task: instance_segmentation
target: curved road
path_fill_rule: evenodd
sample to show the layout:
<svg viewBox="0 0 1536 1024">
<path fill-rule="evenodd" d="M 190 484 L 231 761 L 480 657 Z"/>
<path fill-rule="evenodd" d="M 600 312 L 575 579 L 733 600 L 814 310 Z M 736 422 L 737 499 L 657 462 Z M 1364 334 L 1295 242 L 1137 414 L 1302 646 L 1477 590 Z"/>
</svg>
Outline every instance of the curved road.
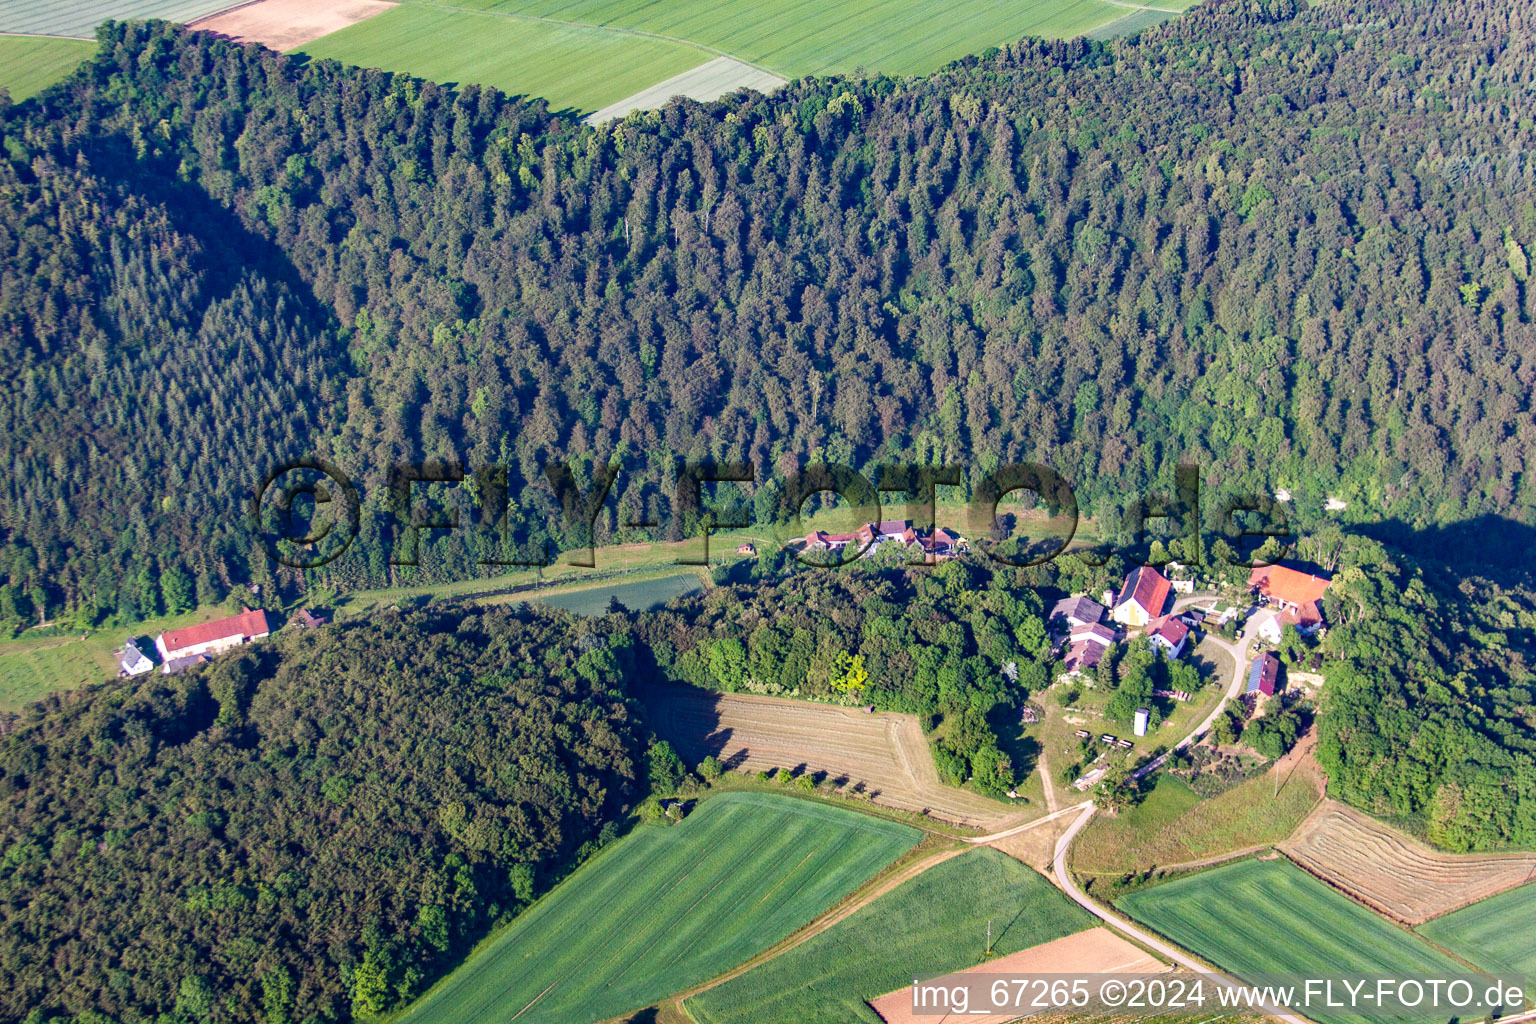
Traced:
<svg viewBox="0 0 1536 1024">
<path fill-rule="evenodd" d="M 1220 648 L 1233 658 L 1235 667 L 1226 691 L 1208 716 L 1168 752 L 1156 758 L 1132 774 L 1132 781 L 1139 780 L 1162 766 L 1173 753 L 1184 749 L 1204 736 L 1213 725 L 1228 703 L 1241 695 L 1245 684 L 1248 656 L 1256 637 L 1251 624 L 1235 643 L 1224 640 L 1210 632 L 1205 632 L 1205 640 Z M 1214 597 L 1209 595 L 1183 597 L 1174 604 L 1174 613 L 1199 603 L 1214 601 Z"/>
<path fill-rule="evenodd" d="M 1090 913 L 1114 929 L 1182 966 L 1203 976 L 1214 984 L 1230 988 L 1243 988 L 1242 983 L 1227 975 L 1215 971 L 1177 949 L 1158 937 L 1144 930 L 1102 906 L 1082 892 L 1068 870 L 1067 857 L 1071 843 L 1092 818 L 1095 807 L 1090 803 L 1083 806 L 1079 817 L 1058 841 L 1054 855 L 1053 867 L 1059 884 L 1068 896 Z M 1306 1019 L 1270 1004 L 1258 1004 L 1256 1008 L 1287 1024 L 1311 1024 Z"/>
</svg>

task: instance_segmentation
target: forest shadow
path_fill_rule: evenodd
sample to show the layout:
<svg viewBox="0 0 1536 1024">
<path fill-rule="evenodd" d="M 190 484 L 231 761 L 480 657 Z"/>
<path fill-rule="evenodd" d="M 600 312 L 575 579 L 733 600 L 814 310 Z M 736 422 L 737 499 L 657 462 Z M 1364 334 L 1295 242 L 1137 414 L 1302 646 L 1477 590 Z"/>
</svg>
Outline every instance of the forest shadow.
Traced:
<svg viewBox="0 0 1536 1024">
<path fill-rule="evenodd" d="M 1348 530 L 1402 551 L 1416 558 L 1481 575 L 1503 586 L 1529 583 L 1536 564 L 1532 559 L 1536 549 L 1536 527 L 1502 516 L 1485 515 L 1442 526 L 1419 528 L 1397 519 L 1352 527 Z"/>
<path fill-rule="evenodd" d="M 1026 734 L 1020 716 L 1020 706 L 1006 701 L 994 706 L 987 714 L 988 723 L 997 739 L 998 748 L 1011 760 L 1015 778 L 1021 781 L 1027 778 L 1037 767 L 1042 745 L 1033 737 Z"/>
</svg>

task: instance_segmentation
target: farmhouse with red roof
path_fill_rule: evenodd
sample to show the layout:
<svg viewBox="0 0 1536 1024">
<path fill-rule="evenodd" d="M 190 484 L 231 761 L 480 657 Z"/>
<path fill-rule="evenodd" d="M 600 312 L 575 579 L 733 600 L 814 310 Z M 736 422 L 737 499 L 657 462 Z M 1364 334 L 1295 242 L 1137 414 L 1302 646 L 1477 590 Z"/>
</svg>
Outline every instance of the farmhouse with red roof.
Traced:
<svg viewBox="0 0 1536 1024">
<path fill-rule="evenodd" d="M 247 642 L 269 636 L 270 627 L 263 610 L 245 608 L 239 615 L 162 633 L 156 640 L 156 646 L 161 656 L 165 671 L 171 672 L 173 663 L 189 665 L 201 656 L 210 655 Z"/>
<path fill-rule="evenodd" d="M 1171 583 L 1154 568 L 1142 566 L 1135 569 L 1127 576 L 1112 612 L 1113 619 L 1126 625 L 1140 627 L 1145 626 L 1162 614 L 1171 592 Z"/>
<path fill-rule="evenodd" d="M 1322 598 L 1332 580 L 1279 564 L 1253 568 L 1249 581 L 1250 590 L 1267 598 L 1271 606 L 1278 610 L 1282 625 L 1293 625 L 1304 631 L 1315 629 L 1323 624 Z"/>
</svg>

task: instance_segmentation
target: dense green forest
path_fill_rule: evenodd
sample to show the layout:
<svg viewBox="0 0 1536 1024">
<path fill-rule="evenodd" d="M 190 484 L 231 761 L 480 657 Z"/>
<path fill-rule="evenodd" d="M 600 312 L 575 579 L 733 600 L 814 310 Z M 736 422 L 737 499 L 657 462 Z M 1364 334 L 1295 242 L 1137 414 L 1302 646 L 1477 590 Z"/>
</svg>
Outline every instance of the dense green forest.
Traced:
<svg viewBox="0 0 1536 1024">
<path fill-rule="evenodd" d="M 640 735 L 622 686 L 633 670 L 633 645 L 620 619 L 576 621 L 546 612 L 433 609 L 384 613 L 367 623 L 291 632 L 187 676 L 123 680 L 36 705 L 0 742 L 0 1020 L 39 1021 L 61 1012 L 80 1024 L 161 1020 L 181 1024 L 370 1020 L 421 991 L 498 921 L 516 912 L 612 830 L 643 790 Z"/>
<path fill-rule="evenodd" d="M 1536 649 L 1536 593 L 1528 574 L 1508 581 L 1466 575 L 1442 563 L 1416 560 L 1368 540 L 1351 539 L 1344 554 L 1346 565 L 1326 595 L 1331 629 L 1320 647 L 1328 660 L 1317 756 L 1335 794 L 1379 815 L 1404 822 L 1440 845 L 1456 851 L 1536 845 Z"/>
<path fill-rule="evenodd" d="M 363 539 L 307 582 L 346 587 L 389 579 L 385 491 L 391 464 L 418 459 L 507 468 L 444 491 L 464 508 L 463 528 L 427 549 L 417 579 L 481 573 L 480 558 L 528 557 L 572 541 L 542 467 L 570 458 L 578 485 L 610 462 L 622 466 L 597 528 L 623 540 L 689 530 L 673 499 L 675 457 L 752 462 L 762 483 L 813 461 L 963 463 L 975 475 L 1007 460 L 1036 459 L 1059 469 L 1089 512 L 1106 519 L 1188 458 L 1217 492 L 1291 488 L 1303 522 L 1329 493 L 1350 500 L 1350 516 L 1428 526 L 1486 514 L 1529 519 L 1534 329 L 1528 267 L 1536 245 L 1531 35 L 1522 6 L 1469 0 L 1336 2 L 1298 11 L 1290 0 L 1218 0 L 1130 41 L 1020 42 L 915 80 L 800 80 L 774 96 L 679 104 L 597 130 L 472 85 L 454 91 L 396 76 L 287 57 L 155 23 L 104 27 L 100 56 L 55 90 L 0 113 L 0 368 L 9 397 L 0 413 L 0 619 L 15 624 L 68 612 L 83 624 L 123 621 L 269 579 L 273 570 L 244 515 L 254 485 L 282 459 L 326 457 L 363 491 Z"/>
</svg>

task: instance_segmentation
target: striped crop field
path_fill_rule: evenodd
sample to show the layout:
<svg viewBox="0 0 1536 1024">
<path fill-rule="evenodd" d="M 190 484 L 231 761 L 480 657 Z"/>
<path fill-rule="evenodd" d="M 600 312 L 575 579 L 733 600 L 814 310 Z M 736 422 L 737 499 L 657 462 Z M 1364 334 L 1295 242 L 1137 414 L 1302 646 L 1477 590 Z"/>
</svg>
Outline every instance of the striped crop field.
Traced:
<svg viewBox="0 0 1536 1024">
<path fill-rule="evenodd" d="M 1530 884 L 1481 901 L 1421 926 L 1419 931 L 1437 943 L 1485 970 L 1503 973 L 1518 973 L 1527 975 L 1527 991 L 1536 991 L 1536 884 Z"/>
<path fill-rule="evenodd" d="M 914 976 L 926 977 L 972 967 L 985 958 L 989 925 L 993 954 L 1009 954 L 1085 930 L 1094 920 L 1029 867 L 993 849 L 980 846 L 930 868 L 808 940 L 749 971 L 686 1000 L 688 1014 L 699 1024 L 805 1024 L 809 1022 L 879 1022 L 866 1001 L 909 984 Z"/>
<path fill-rule="evenodd" d="M 1217 966 L 1247 977 L 1265 974 L 1384 974 L 1427 977 L 1465 974 L 1468 969 L 1410 932 L 1392 924 L 1334 890 L 1286 860 L 1250 859 L 1149 888 L 1122 898 L 1117 907 Z M 1323 1024 L 1340 1024 L 1367 1019 L 1342 1014 L 1312 1013 Z M 1376 1016 L 1372 1020 L 1427 1020 L 1423 1018 Z"/>
<path fill-rule="evenodd" d="M 232 6 L 231 0 L 7 0 L 0 4 L 0 33 L 18 33 L 92 38 L 97 25 L 106 20 L 161 19 L 176 22 L 188 22 Z"/>
<path fill-rule="evenodd" d="M 642 1008 L 721 973 L 790 935 L 858 887 L 918 841 L 919 830 L 840 808 L 768 794 L 732 793 L 705 800 L 691 816 L 675 826 L 643 826 L 568 878 L 504 930 L 399 1019 L 406 1024 L 544 1024 L 602 1020 Z"/>
<path fill-rule="evenodd" d="M 583 26 L 561 25 L 411 2 L 302 46 L 301 51 L 317 59 L 332 58 L 344 63 L 401 72 L 442 83 L 482 84 L 513 94 L 544 97 L 553 109 L 591 112 L 714 58 L 715 54 L 679 41 L 644 37 Z"/>
<path fill-rule="evenodd" d="M 1135 8 L 1094 0 L 952 0 L 940 9 L 906 0 L 859 0 L 850 3 L 821 0 L 604 0 L 455 0 L 455 6 L 470 6 L 526 17 L 648 33 L 692 41 L 790 78 L 813 74 L 852 74 L 858 69 L 894 75 L 927 73 L 952 60 L 1027 36 L 1074 37 L 1133 13 Z M 1153 2 L 1141 6 L 1179 9 L 1183 4 Z"/>
</svg>

